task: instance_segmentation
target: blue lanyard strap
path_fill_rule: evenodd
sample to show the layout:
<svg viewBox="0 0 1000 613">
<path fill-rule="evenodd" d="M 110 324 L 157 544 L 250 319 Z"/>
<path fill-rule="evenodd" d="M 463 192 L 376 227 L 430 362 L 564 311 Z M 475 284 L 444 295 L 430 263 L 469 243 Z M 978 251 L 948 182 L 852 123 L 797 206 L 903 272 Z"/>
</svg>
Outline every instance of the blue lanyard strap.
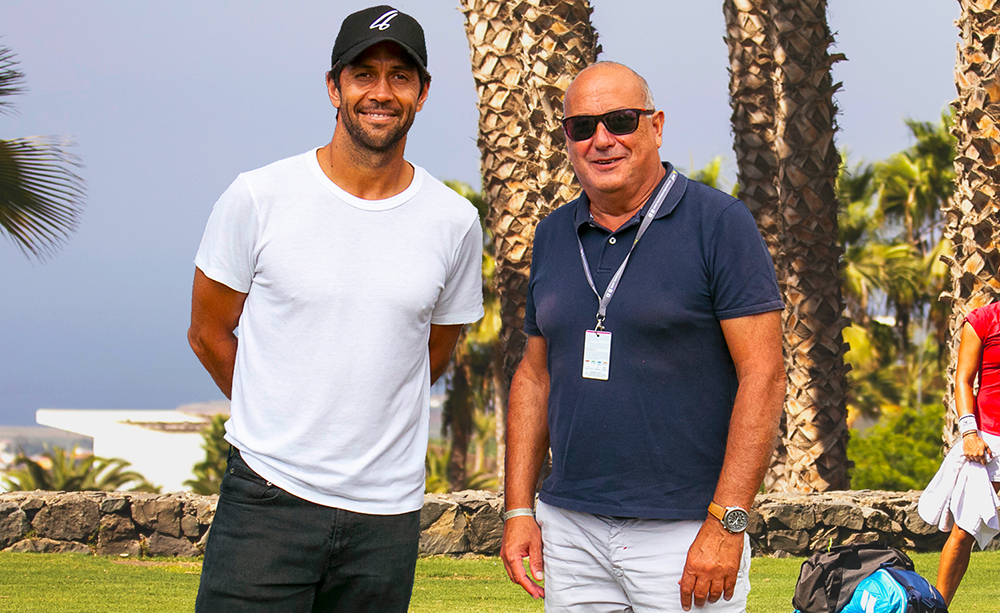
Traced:
<svg viewBox="0 0 1000 613">
<path fill-rule="evenodd" d="M 604 330 L 603 323 L 605 319 L 607 307 L 616 291 L 627 264 L 634 248 L 648 228 L 666 197 L 676 181 L 677 173 L 674 169 L 668 178 L 656 195 L 641 223 L 634 240 L 627 255 L 610 282 L 603 296 L 598 292 L 589 268 L 589 264 L 579 234 L 577 239 L 582 262 L 586 277 L 590 286 L 599 300 L 599 305 L 595 330 Z"/>
</svg>

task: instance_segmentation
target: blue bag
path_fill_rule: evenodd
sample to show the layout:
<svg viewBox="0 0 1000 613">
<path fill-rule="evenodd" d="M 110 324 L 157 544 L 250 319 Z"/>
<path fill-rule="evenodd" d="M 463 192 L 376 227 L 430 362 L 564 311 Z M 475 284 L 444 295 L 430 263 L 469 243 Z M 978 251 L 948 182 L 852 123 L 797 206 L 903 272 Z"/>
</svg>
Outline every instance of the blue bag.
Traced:
<svg viewBox="0 0 1000 613">
<path fill-rule="evenodd" d="M 891 567 L 887 567 L 883 569 L 896 580 L 905 591 L 907 595 L 908 613 L 947 613 L 947 606 L 940 592 L 925 579 L 915 572 Z"/>
<path fill-rule="evenodd" d="M 916 572 L 897 568 L 890 565 L 883 565 L 880 569 L 861 582 L 857 587 L 850 602 L 839 613 L 947 613 L 947 607 L 940 593 Z"/>
<path fill-rule="evenodd" d="M 876 571 L 858 584 L 850 601 L 839 613 L 907 613 L 907 595 L 903 587 L 884 568 Z"/>
</svg>

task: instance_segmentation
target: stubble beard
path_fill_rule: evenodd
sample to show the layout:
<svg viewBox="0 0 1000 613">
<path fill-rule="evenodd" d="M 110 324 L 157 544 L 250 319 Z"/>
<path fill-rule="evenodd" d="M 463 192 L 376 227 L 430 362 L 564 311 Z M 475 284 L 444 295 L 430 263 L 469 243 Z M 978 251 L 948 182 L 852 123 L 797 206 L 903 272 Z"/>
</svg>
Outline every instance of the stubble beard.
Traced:
<svg viewBox="0 0 1000 613">
<path fill-rule="evenodd" d="M 340 114 L 340 119 L 353 144 L 358 148 L 375 155 L 383 155 L 392 151 L 405 137 L 414 120 L 414 116 L 405 117 L 403 122 L 386 131 L 378 132 L 364 128 L 357 120 L 357 113 L 345 109 Z"/>
</svg>

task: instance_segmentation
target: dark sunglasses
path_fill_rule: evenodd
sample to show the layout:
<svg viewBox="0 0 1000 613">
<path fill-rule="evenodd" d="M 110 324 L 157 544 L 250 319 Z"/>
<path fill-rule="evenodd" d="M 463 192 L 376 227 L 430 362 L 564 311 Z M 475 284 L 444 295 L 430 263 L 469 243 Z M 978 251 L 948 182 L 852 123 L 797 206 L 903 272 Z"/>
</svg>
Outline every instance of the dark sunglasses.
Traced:
<svg viewBox="0 0 1000 613">
<path fill-rule="evenodd" d="M 573 141 L 582 141 L 591 138 L 596 131 L 598 123 L 602 123 L 610 133 L 617 135 L 631 134 L 637 130 L 641 116 L 654 114 L 656 110 L 634 109 L 621 109 L 598 115 L 581 115 L 566 117 L 562 121 L 565 132 L 568 138 Z"/>
</svg>

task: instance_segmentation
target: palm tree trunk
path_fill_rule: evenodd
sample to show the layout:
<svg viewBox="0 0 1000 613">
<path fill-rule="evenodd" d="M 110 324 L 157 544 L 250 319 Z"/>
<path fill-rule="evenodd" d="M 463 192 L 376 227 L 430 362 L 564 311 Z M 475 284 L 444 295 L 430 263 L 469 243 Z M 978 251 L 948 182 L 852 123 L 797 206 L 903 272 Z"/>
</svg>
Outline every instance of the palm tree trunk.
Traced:
<svg viewBox="0 0 1000 613">
<path fill-rule="evenodd" d="M 731 118 L 734 135 L 733 145 L 738 169 L 739 198 L 745 203 L 753 215 L 774 261 L 781 292 L 785 294 L 784 280 L 786 276 L 781 267 L 784 262 L 782 242 L 784 235 L 777 191 L 777 160 L 774 150 L 775 130 L 774 119 L 775 105 L 773 81 L 773 28 L 769 14 L 769 0 L 724 0 L 723 7 L 727 30 L 726 38 L 730 63 L 730 101 L 733 112 Z M 787 455 L 783 442 L 786 431 L 786 421 L 783 413 L 780 423 L 779 439 L 764 483 L 765 491 L 772 491 L 784 478 Z"/>
<path fill-rule="evenodd" d="M 503 356 L 502 397 L 506 398 L 510 381 L 523 353 L 526 339 L 522 329 L 534 227 L 548 212 L 574 198 L 578 189 L 564 146 L 564 137 L 560 123 L 562 96 L 576 73 L 595 61 L 599 50 L 597 35 L 589 20 L 592 9 L 587 0 L 460 0 L 472 55 L 471 63 L 478 94 L 480 115 L 478 144 L 482 154 L 483 189 L 491 210 L 487 220 L 496 245 L 496 281 L 501 307 L 500 343 Z M 498 418 L 498 433 L 507 415 L 505 402 Z M 504 464 L 498 448 L 498 466 Z"/>
<path fill-rule="evenodd" d="M 786 309 L 783 314 L 785 360 L 790 385 L 777 448 L 764 483 L 768 491 L 819 491 L 847 488 L 846 368 L 842 332 L 847 323 L 839 282 L 839 257 L 842 251 L 837 242 L 837 203 L 835 184 L 840 161 L 833 142 L 835 108 L 832 97 L 837 88 L 830 75 L 830 66 L 843 57 L 826 51 L 832 40 L 826 21 L 826 0 L 723 0 L 731 69 L 730 88 L 735 149 L 739 173 L 740 197 L 752 211 L 773 258 Z"/>
<path fill-rule="evenodd" d="M 451 491 L 464 490 L 467 479 L 467 461 L 469 444 L 472 436 L 474 407 L 472 397 L 472 392 L 467 371 L 468 352 L 459 347 L 456 352 L 452 366 L 447 398 L 444 403 L 442 416 L 443 426 L 450 434 L 450 453 L 447 470 L 447 477 Z M 464 335 L 460 342 L 464 341 Z"/>
<path fill-rule="evenodd" d="M 496 459 L 497 463 L 496 470 L 498 487 L 503 490 L 505 471 L 504 461 L 506 445 L 506 411 L 509 388 L 509 379 L 505 379 L 503 372 L 503 355 L 499 342 L 495 346 L 494 356 L 492 362 L 492 370 L 493 384 L 492 388 L 493 398 L 493 406 L 495 421 Z"/>
<path fill-rule="evenodd" d="M 958 139 L 955 163 L 956 193 L 942 208 L 946 221 L 944 235 L 954 244 L 954 258 L 944 257 L 951 270 L 952 289 L 941 296 L 952 303 L 952 316 L 950 320 L 950 356 L 947 372 L 948 388 L 945 399 L 947 414 L 943 437 L 946 448 L 953 444 L 957 435 L 954 396 L 954 380 L 962 323 L 970 311 L 1000 299 L 1000 247 L 1000 117 L 998 79 L 1000 75 L 1000 58 L 995 49 L 996 33 L 1000 23 L 1000 14 L 992 1 L 974 0 L 959 0 L 962 10 L 958 23 L 960 34 L 955 76 L 958 97 L 952 104 L 956 112 L 952 132 Z"/>
<path fill-rule="evenodd" d="M 775 262 L 781 262 L 782 222 L 779 211 L 776 185 L 777 161 L 774 151 L 775 128 L 774 121 L 775 103 L 773 81 L 773 54 L 768 11 L 769 0 L 724 0 L 723 8 L 726 21 L 730 66 L 730 98 L 733 111 L 731 119 L 734 133 L 734 148 L 738 169 L 739 196 L 753 214 Z"/>
<path fill-rule="evenodd" d="M 832 82 L 831 65 L 844 56 L 828 54 L 833 39 L 826 22 L 826 0 L 772 0 L 771 17 L 774 25 L 775 149 L 778 161 L 777 190 L 784 232 L 785 315 L 784 322 L 790 385 L 786 406 L 787 427 L 783 442 L 788 453 L 784 483 L 775 484 L 777 489 L 787 491 L 823 491 L 849 488 L 847 450 L 846 367 L 842 330 L 847 325 L 840 285 L 839 258 L 843 249 L 837 244 L 838 203 L 835 186 L 840 160 L 834 144 L 836 106 L 832 98 L 840 85 Z"/>
</svg>

